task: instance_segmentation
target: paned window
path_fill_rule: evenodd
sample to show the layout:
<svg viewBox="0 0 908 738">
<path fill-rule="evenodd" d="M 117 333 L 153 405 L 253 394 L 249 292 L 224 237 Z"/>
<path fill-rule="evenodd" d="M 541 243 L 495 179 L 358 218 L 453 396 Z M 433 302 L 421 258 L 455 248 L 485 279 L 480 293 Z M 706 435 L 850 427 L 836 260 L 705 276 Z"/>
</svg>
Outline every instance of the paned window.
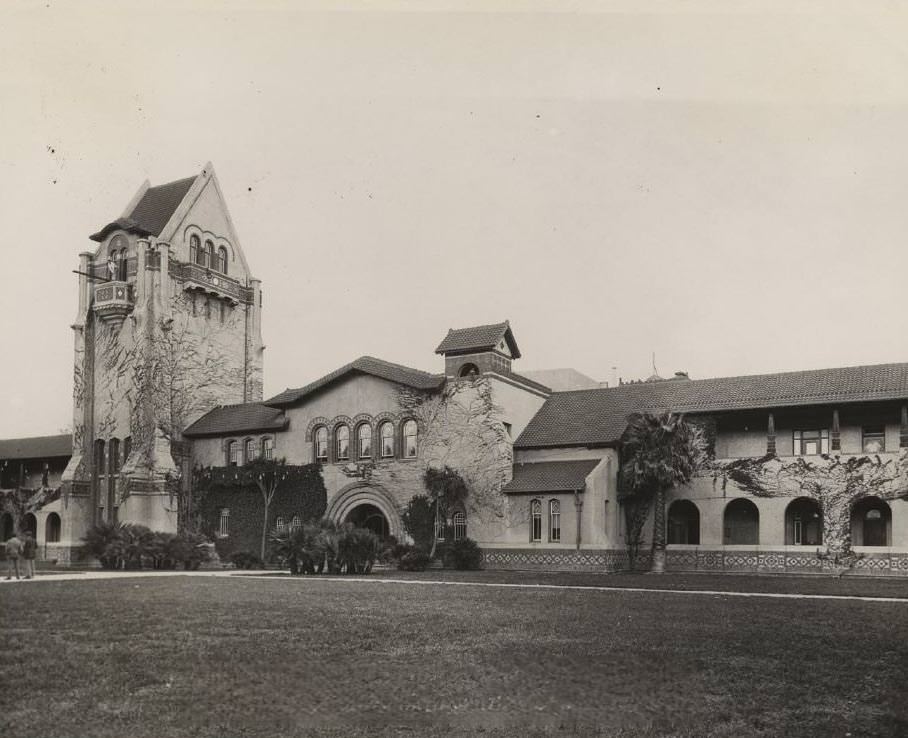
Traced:
<svg viewBox="0 0 908 738">
<path fill-rule="evenodd" d="M 278 516 L 276 520 L 276 528 L 278 532 L 285 532 L 286 528 L 286 524 L 282 516 Z"/>
<path fill-rule="evenodd" d="M 862 429 L 862 446 L 864 453 L 872 454 L 885 452 L 885 430 L 884 426 L 867 426 Z"/>
<path fill-rule="evenodd" d="M 199 237 L 193 234 L 190 238 L 190 245 L 189 249 L 190 253 L 190 262 L 195 263 L 199 263 L 199 255 L 201 246 Z"/>
<path fill-rule="evenodd" d="M 404 458 L 416 458 L 418 450 L 417 425 L 416 420 L 409 420 L 404 423 L 403 430 L 403 440 Z"/>
<path fill-rule="evenodd" d="M 227 537 L 229 534 L 229 508 L 223 508 L 220 512 L 218 535 L 221 537 Z"/>
<path fill-rule="evenodd" d="M 328 456 L 328 432 L 326 427 L 322 426 L 317 429 L 315 436 L 315 454 L 317 460 L 327 460 Z"/>
<path fill-rule="evenodd" d="M 794 455 L 817 455 L 829 453 L 829 430 L 797 430 L 793 432 L 793 451 Z"/>
<path fill-rule="evenodd" d="M 453 522 L 453 526 L 454 540 L 460 540 L 467 537 L 466 517 L 464 512 L 460 511 L 454 514 L 452 522 Z"/>
<path fill-rule="evenodd" d="M 382 457 L 386 458 L 394 456 L 394 429 L 392 423 L 386 421 L 380 426 L 381 452 Z"/>
<path fill-rule="evenodd" d="M 534 542 L 538 542 L 542 540 L 542 504 L 541 500 L 536 499 L 531 502 L 530 518 L 531 528 L 531 540 Z"/>
<path fill-rule="evenodd" d="M 550 524 L 549 539 L 553 542 L 560 542 L 561 538 L 560 511 L 560 502 L 557 500 L 550 500 L 549 506 L 550 518 Z"/>
<path fill-rule="evenodd" d="M 347 425 L 337 426 L 336 433 L 336 460 L 347 460 L 349 457 L 349 429 Z"/>
<path fill-rule="evenodd" d="M 217 269 L 222 273 L 227 274 L 227 252 L 226 248 L 222 246 L 218 250 Z"/>
<path fill-rule="evenodd" d="M 367 423 L 363 423 L 358 427 L 357 436 L 358 454 L 359 458 L 371 458 L 372 451 L 371 447 L 372 439 L 372 433 L 371 426 Z"/>
<path fill-rule="evenodd" d="M 257 457 L 257 453 L 256 444 L 254 439 L 247 439 L 245 443 L 245 459 L 246 463 L 253 461 Z"/>
<path fill-rule="evenodd" d="M 274 439 L 270 437 L 265 437 L 262 441 L 262 457 L 267 460 L 271 460 L 273 457 L 274 443 Z"/>
<path fill-rule="evenodd" d="M 291 521 L 290 528 L 293 532 L 301 527 L 301 520 L 299 516 L 294 516 Z"/>
<path fill-rule="evenodd" d="M 228 466 L 239 466 L 241 462 L 240 457 L 240 447 L 238 442 L 234 440 L 235 441 L 229 441 L 227 445 L 227 462 Z"/>
<path fill-rule="evenodd" d="M 214 269 L 216 265 L 215 260 L 214 244 L 208 239 L 205 243 L 204 254 L 203 258 L 200 262 L 201 265 Z"/>
</svg>

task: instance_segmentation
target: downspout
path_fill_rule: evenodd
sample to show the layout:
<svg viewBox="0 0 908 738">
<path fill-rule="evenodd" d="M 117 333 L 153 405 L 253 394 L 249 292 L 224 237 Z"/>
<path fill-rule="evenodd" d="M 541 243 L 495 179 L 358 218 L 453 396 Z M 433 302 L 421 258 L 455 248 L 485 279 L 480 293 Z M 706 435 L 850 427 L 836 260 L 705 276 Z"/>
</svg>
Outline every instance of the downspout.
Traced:
<svg viewBox="0 0 908 738">
<path fill-rule="evenodd" d="M 581 528 L 583 501 L 579 489 L 574 489 L 574 500 L 576 516 L 576 550 L 580 551 L 581 543 Z"/>
</svg>

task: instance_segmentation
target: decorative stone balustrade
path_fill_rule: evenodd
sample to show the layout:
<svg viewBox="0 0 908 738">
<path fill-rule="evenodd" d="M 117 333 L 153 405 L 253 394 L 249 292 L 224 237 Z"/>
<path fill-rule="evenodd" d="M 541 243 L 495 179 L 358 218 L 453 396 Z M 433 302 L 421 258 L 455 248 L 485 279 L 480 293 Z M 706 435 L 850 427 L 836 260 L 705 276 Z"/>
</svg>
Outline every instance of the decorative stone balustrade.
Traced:
<svg viewBox="0 0 908 738">
<path fill-rule="evenodd" d="M 241 303 L 251 303 L 253 299 L 253 290 L 245 287 L 235 280 L 201 265 L 186 263 L 171 262 L 171 276 L 182 281 L 184 290 L 199 290 L 225 300 L 235 305 Z"/>
</svg>

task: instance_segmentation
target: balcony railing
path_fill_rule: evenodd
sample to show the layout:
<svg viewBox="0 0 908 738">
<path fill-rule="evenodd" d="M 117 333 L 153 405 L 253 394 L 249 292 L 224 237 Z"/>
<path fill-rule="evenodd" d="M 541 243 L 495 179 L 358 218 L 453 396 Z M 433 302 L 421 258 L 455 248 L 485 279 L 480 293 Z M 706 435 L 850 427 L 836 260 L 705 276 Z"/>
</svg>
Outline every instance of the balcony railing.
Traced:
<svg viewBox="0 0 908 738">
<path fill-rule="evenodd" d="M 234 303 L 253 303 L 253 290 L 245 287 L 235 280 L 225 275 L 201 265 L 189 263 L 170 262 L 170 272 L 172 277 L 183 282 L 183 288 L 187 290 L 196 289 L 224 298 Z"/>
<path fill-rule="evenodd" d="M 94 285 L 94 293 L 93 308 L 98 317 L 107 322 L 108 321 L 119 325 L 132 310 L 134 305 L 134 297 L 131 285 L 123 281 L 110 281 Z"/>
</svg>

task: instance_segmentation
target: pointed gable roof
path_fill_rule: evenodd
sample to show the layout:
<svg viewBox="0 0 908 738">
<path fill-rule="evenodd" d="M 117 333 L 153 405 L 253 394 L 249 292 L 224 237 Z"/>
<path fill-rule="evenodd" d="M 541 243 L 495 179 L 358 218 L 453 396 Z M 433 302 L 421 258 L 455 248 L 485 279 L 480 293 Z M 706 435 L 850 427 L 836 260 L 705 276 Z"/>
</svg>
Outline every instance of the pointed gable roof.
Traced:
<svg viewBox="0 0 908 738">
<path fill-rule="evenodd" d="M 351 374 L 365 374 L 377 377 L 415 389 L 432 390 L 439 388 L 445 380 L 445 376 L 441 374 L 434 374 L 364 355 L 353 361 L 301 388 L 287 389 L 265 402 L 265 404 L 277 407 L 295 404 L 311 394 Z"/>
<path fill-rule="evenodd" d="M 130 213 L 108 224 L 89 238 L 98 242 L 103 241 L 112 230 L 121 229 L 141 235 L 159 235 L 182 202 L 197 178 L 197 175 L 147 189 Z"/>
<path fill-rule="evenodd" d="M 456 329 L 449 329 L 448 333 L 436 349 L 435 354 L 457 354 L 470 353 L 491 350 L 497 347 L 502 339 L 507 342 L 512 358 L 517 359 L 521 356 L 508 321 L 500 323 Z"/>
</svg>

